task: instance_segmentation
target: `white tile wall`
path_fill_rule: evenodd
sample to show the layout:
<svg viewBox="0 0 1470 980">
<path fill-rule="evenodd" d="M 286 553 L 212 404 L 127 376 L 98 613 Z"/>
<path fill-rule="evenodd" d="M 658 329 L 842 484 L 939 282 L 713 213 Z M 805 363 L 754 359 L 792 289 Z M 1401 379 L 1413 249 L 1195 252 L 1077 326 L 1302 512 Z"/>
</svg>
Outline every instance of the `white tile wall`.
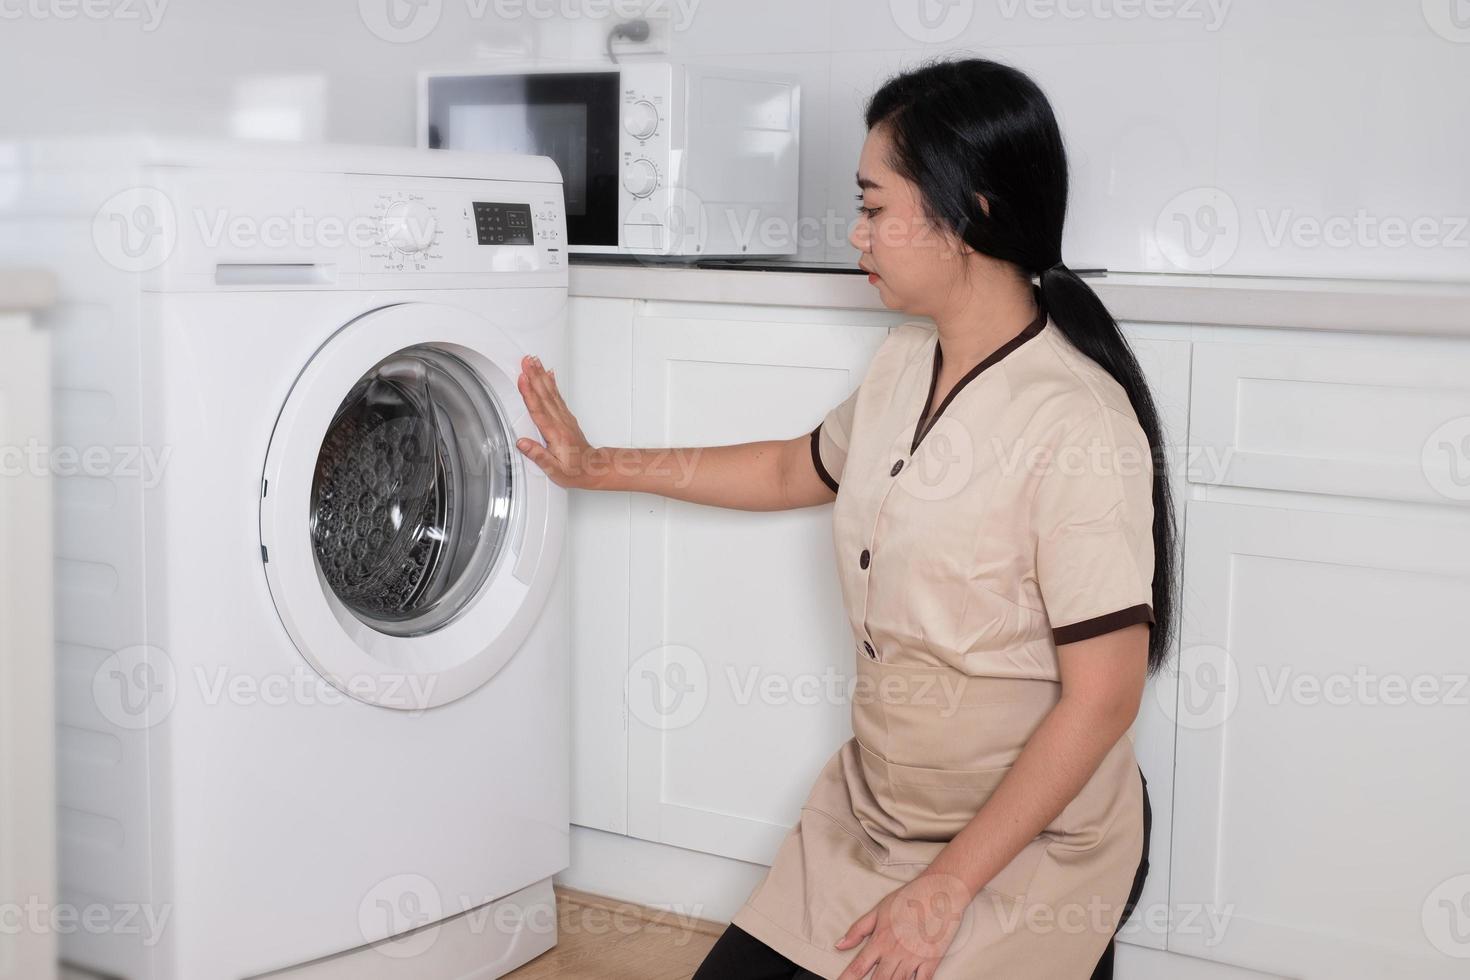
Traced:
<svg viewBox="0 0 1470 980">
<path fill-rule="evenodd" d="M 1064 257 L 1073 265 L 1139 271 L 1470 279 L 1470 121 L 1470 0 L 778 0 L 648 0 L 667 12 L 664 46 L 681 60 L 778 68 L 799 74 L 803 91 L 802 258 L 846 262 L 855 258 L 844 238 L 854 212 L 852 174 L 862 142 L 862 103 L 887 74 L 930 57 L 969 53 L 1008 61 L 1032 73 L 1054 102 L 1071 155 L 1073 181 Z M 0 103 L 0 133 L 147 128 L 227 135 L 241 87 L 272 89 L 258 80 L 284 76 L 327 103 L 320 122 L 302 128 L 333 140 L 409 144 L 415 140 L 415 73 L 497 57 L 601 58 L 602 41 L 614 0 L 439 0 L 432 29 L 420 39 L 398 44 L 373 34 L 362 11 L 407 0 L 323 3 L 141 0 L 127 9 L 162 11 L 157 22 L 21 17 L 0 32 L 0 85 L 30 97 Z M 1348 233 L 1340 244 L 1312 238 L 1340 226 Z M 315 72 L 323 85 L 301 83 Z"/>
<path fill-rule="evenodd" d="M 854 212 L 852 175 L 864 135 L 860 114 L 867 97 L 888 74 L 933 57 L 971 54 L 1012 63 L 1031 74 L 1049 95 L 1067 141 L 1073 186 L 1063 255 L 1072 266 L 1134 271 L 1470 279 L 1470 167 L 1470 26 L 1460 43 L 1434 30 L 1429 11 L 1436 2 L 1391 4 L 1370 0 L 1158 0 L 792 0 L 788 3 L 703 1 L 690 29 L 674 36 L 675 55 L 780 67 L 800 73 L 804 88 L 801 212 L 813 229 L 824 228 L 825 248 L 803 247 L 800 257 L 855 262 L 844 231 Z M 927 8 L 935 29 L 927 34 L 917 15 Z M 1463 0 L 1443 0 L 1446 16 Z"/>
</svg>

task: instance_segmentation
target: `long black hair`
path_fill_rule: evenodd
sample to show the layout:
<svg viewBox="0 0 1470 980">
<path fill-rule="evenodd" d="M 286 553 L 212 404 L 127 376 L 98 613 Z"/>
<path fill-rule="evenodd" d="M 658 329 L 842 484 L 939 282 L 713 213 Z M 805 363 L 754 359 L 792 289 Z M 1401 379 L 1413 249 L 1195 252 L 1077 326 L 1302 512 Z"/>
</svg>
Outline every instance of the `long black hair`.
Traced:
<svg viewBox="0 0 1470 980">
<path fill-rule="evenodd" d="M 1154 622 L 1150 637 L 1148 675 L 1156 674 L 1166 662 L 1175 619 L 1175 520 L 1159 417 L 1140 366 L 1111 314 L 1088 284 L 1062 263 L 1061 247 L 1068 192 L 1068 169 L 1060 131 L 1048 99 L 1027 75 L 1012 67 L 977 58 L 934 61 L 891 78 L 871 98 L 864 113 L 868 130 L 882 123 L 892 142 L 890 166 L 917 187 L 927 216 L 979 253 L 1012 263 L 1029 275 L 1039 276 L 1042 298 L 1050 318 L 1070 342 L 1104 368 L 1126 391 L 1136 416 L 1149 441 L 1154 467 L 1153 503 L 1155 562 L 1152 586 Z M 984 195 L 988 211 L 983 209 L 976 195 Z"/>
</svg>

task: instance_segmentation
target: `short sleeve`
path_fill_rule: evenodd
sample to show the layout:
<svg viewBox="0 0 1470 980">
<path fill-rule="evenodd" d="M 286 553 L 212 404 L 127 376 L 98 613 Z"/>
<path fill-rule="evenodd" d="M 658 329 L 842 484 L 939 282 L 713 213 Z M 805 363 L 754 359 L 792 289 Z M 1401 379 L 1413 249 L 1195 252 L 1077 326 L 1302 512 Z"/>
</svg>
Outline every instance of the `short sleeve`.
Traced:
<svg viewBox="0 0 1470 980">
<path fill-rule="evenodd" d="M 1087 418 L 1073 425 L 1043 462 L 1032 507 L 1036 538 L 1036 577 L 1056 646 L 1086 639 L 1137 623 L 1153 623 L 1153 462 L 1146 436 L 1135 418 L 1106 407 L 1095 407 Z"/>
<path fill-rule="evenodd" d="M 810 434 L 811 455 L 816 472 L 823 482 L 836 494 L 848 451 L 857 399 L 861 386 L 852 391 L 842 402 L 830 409 L 823 420 Z"/>
</svg>

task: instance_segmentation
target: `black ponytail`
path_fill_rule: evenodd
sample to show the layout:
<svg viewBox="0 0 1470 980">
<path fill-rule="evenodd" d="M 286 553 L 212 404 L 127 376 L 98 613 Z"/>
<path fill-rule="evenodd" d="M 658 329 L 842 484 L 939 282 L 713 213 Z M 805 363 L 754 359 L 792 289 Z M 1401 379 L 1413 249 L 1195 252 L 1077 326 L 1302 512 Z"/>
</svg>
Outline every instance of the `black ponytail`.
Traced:
<svg viewBox="0 0 1470 980">
<path fill-rule="evenodd" d="M 882 123 L 894 146 L 890 165 L 918 188 L 931 220 L 950 229 L 975 251 L 1013 264 L 1029 276 L 1039 276 L 1043 302 L 1050 318 L 1071 343 L 1105 369 L 1126 391 L 1136 416 L 1149 441 L 1154 465 L 1153 501 L 1155 561 L 1152 588 L 1155 621 L 1150 636 L 1148 673 L 1156 674 L 1166 663 L 1176 618 L 1174 597 L 1176 524 L 1158 412 L 1138 362 L 1109 311 L 1089 285 L 1061 262 L 1061 246 L 1068 191 L 1067 163 L 1061 135 L 1048 99 L 1030 78 L 1019 70 L 989 60 L 972 59 L 936 61 L 890 79 L 871 97 L 864 114 L 869 130 Z"/>
</svg>

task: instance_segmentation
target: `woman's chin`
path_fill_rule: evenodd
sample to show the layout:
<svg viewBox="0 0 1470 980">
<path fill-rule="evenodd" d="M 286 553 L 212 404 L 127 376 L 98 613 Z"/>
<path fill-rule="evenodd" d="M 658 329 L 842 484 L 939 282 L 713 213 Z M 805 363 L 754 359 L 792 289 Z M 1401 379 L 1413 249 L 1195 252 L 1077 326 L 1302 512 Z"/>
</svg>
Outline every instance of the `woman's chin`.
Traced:
<svg viewBox="0 0 1470 980">
<path fill-rule="evenodd" d="M 889 309 L 902 309 L 903 305 L 891 289 L 886 288 L 883 280 L 880 278 L 875 281 L 874 287 L 881 302 Z"/>
</svg>

